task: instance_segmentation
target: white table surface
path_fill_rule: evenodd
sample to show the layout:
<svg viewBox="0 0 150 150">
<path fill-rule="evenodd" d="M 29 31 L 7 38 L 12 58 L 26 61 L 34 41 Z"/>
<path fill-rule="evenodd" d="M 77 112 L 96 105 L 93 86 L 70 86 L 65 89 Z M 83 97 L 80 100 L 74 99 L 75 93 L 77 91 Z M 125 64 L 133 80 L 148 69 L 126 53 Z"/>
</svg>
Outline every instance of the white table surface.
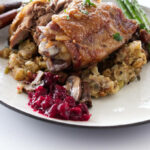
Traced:
<svg viewBox="0 0 150 150">
<path fill-rule="evenodd" d="M 0 150 L 150 150 L 150 123 L 138 126 L 130 127 L 119 128 L 107 129 L 99 129 L 81 128 L 65 126 L 58 125 L 50 123 L 44 122 L 30 118 L 18 113 L 11 110 L 1 105 L 0 106 Z M 150 0 L 140 0 L 140 3 L 150 7 Z"/>
</svg>

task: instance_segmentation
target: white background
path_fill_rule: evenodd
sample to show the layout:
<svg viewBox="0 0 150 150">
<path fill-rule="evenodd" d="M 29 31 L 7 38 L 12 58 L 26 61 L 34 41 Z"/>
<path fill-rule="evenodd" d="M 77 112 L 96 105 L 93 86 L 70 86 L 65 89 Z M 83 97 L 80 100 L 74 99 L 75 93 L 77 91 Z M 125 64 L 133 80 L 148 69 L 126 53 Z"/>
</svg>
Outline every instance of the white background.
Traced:
<svg viewBox="0 0 150 150">
<path fill-rule="evenodd" d="M 138 126 L 122 128 L 104 129 L 81 128 L 58 125 L 50 123 L 44 122 L 30 118 L 23 115 L 15 112 L 4 107 L 5 106 L 0 105 L 0 150 L 150 150 L 150 123 L 148 124 Z M 150 6 L 150 0 L 140 0 L 140 3 L 146 6 Z"/>
</svg>

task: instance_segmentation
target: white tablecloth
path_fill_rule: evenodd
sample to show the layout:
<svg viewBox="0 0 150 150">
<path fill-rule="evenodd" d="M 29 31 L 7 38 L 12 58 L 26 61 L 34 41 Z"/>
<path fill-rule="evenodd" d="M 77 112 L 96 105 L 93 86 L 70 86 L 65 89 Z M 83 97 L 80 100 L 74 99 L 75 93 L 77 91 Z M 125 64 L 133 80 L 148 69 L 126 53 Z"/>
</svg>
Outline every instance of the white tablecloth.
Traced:
<svg viewBox="0 0 150 150">
<path fill-rule="evenodd" d="M 138 126 L 122 128 L 108 129 L 99 129 L 81 128 L 65 126 L 58 125 L 44 122 L 27 117 L 21 114 L 15 112 L 4 107 L 5 106 L 0 105 L 0 150 L 150 150 L 150 123 L 148 124 Z M 150 0 L 140 0 L 140 3 L 150 7 Z"/>
</svg>

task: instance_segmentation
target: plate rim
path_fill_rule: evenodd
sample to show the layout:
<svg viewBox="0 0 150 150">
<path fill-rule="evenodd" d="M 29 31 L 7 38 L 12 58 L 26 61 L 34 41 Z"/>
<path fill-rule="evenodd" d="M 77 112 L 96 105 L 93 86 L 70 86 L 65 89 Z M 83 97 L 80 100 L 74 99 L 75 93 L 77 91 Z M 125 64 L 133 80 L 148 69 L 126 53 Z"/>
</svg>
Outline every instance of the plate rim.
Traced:
<svg viewBox="0 0 150 150">
<path fill-rule="evenodd" d="M 105 126 L 101 125 L 97 125 L 93 126 L 95 125 L 76 124 L 64 122 L 59 122 L 56 120 L 55 119 L 53 120 L 48 119 L 37 116 L 34 115 L 27 112 L 23 111 L 8 104 L 1 100 L 0 99 L 0 104 L 9 109 L 20 114 L 28 117 L 34 119 L 41 121 L 47 122 L 48 123 L 52 123 L 58 125 L 68 126 L 70 127 L 85 128 L 91 128 L 89 129 L 96 128 L 109 129 L 114 128 L 112 129 L 118 128 L 133 127 L 142 125 L 150 123 L 150 119 L 148 119 L 141 121 L 131 123 L 116 125 L 111 125 Z"/>
</svg>

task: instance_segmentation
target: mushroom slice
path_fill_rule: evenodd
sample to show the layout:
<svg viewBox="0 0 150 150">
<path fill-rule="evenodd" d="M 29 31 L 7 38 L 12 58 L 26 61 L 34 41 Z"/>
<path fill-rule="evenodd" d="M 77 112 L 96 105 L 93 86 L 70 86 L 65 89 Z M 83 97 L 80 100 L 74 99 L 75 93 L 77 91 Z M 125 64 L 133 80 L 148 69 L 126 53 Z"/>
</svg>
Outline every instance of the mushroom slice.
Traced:
<svg viewBox="0 0 150 150">
<path fill-rule="evenodd" d="M 68 68 L 70 65 L 70 63 L 63 60 L 59 60 L 61 59 L 57 60 L 59 59 L 53 60 L 47 59 L 46 63 L 47 65 L 48 70 L 51 72 L 56 72 L 61 71 Z"/>
<path fill-rule="evenodd" d="M 81 79 L 77 76 L 70 76 L 67 80 L 65 87 L 69 92 L 72 97 L 77 101 L 79 101 L 81 97 L 82 90 L 81 83 Z"/>
<path fill-rule="evenodd" d="M 28 92 L 30 91 L 34 91 L 37 87 L 43 84 L 42 82 L 42 78 L 44 74 L 44 72 L 42 71 L 38 71 L 36 78 L 29 84 L 25 84 L 24 86 L 24 90 Z"/>
<path fill-rule="evenodd" d="M 80 102 L 83 103 L 85 103 L 88 107 L 92 107 L 92 102 L 91 97 L 89 84 L 87 82 L 83 82 L 82 85 L 82 97 Z"/>
<path fill-rule="evenodd" d="M 52 44 L 47 43 L 47 41 L 41 41 L 39 45 L 39 52 L 42 56 L 43 55 L 47 57 L 51 57 L 50 58 L 55 56 L 59 53 L 60 49 L 55 45 L 50 45 Z"/>
<path fill-rule="evenodd" d="M 37 84 L 41 83 L 41 80 L 44 74 L 44 72 L 42 71 L 38 71 L 36 78 L 33 80 L 31 84 L 34 85 L 39 85 Z"/>
</svg>

